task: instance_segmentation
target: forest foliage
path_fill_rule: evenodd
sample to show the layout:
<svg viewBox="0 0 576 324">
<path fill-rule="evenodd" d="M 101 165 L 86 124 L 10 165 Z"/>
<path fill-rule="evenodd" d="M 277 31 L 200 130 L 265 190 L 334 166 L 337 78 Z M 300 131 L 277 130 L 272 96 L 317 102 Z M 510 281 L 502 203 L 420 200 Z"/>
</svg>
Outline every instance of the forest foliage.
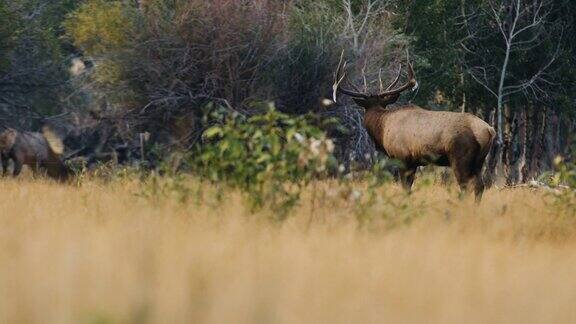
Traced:
<svg viewBox="0 0 576 324">
<path fill-rule="evenodd" d="M 553 169 L 556 156 L 561 155 L 570 160 L 571 134 L 576 128 L 574 89 L 576 71 L 574 33 L 576 6 L 573 1 L 469 0 L 337 0 L 251 1 L 149 0 L 145 1 L 99 0 L 1 0 L 0 5 L 0 114 L 2 125 L 33 129 L 48 121 L 68 123 L 64 136 L 73 135 L 83 141 L 82 131 L 91 128 L 99 151 L 112 151 L 139 141 L 143 133 L 150 134 L 152 142 L 170 151 L 208 149 L 213 141 L 206 141 L 206 132 L 223 123 L 221 119 L 213 118 L 211 108 L 220 107 L 231 116 L 243 116 L 244 123 L 262 112 L 263 103 L 273 103 L 279 113 L 306 118 L 311 127 L 316 127 L 335 143 L 334 156 L 347 170 L 369 167 L 374 161 L 374 146 L 362 126 L 362 115 L 352 102 L 331 103 L 333 74 L 342 51 L 350 63 L 352 83 L 362 84 L 367 92 L 378 90 L 378 79 L 391 80 L 409 52 L 422 88 L 401 100 L 415 102 L 430 109 L 467 111 L 491 122 L 502 136 L 499 153 L 493 154 L 488 167 L 495 170 L 497 159 L 505 165 L 500 174 L 509 183 L 525 182 Z M 516 46 L 507 52 L 501 34 L 513 21 L 521 32 Z M 514 90 L 499 97 L 494 95 L 500 82 Z M 323 122 L 333 118 L 339 121 L 338 125 Z M 226 116 L 228 123 L 243 123 Z"/>
</svg>

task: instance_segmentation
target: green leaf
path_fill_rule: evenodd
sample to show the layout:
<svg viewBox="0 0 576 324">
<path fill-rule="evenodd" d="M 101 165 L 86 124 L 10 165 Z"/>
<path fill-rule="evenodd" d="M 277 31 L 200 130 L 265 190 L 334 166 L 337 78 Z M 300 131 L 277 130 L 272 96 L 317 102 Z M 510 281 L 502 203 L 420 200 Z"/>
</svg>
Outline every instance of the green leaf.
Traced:
<svg viewBox="0 0 576 324">
<path fill-rule="evenodd" d="M 224 140 L 219 143 L 219 147 L 221 152 L 225 152 L 230 146 L 230 142 L 225 140 Z"/>
<path fill-rule="evenodd" d="M 222 128 L 218 127 L 219 126 L 215 126 L 208 129 L 204 132 L 204 137 L 209 139 L 213 138 L 217 136 L 222 136 L 223 133 Z"/>
<path fill-rule="evenodd" d="M 268 154 L 262 154 L 256 161 L 256 163 L 260 164 L 266 161 L 269 161 L 271 158 L 272 157 Z"/>
</svg>

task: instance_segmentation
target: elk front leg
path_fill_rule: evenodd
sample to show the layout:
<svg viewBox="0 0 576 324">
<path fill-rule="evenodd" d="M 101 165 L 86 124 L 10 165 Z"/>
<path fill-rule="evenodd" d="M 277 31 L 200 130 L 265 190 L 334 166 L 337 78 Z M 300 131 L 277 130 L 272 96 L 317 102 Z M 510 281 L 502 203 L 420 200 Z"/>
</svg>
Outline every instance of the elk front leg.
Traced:
<svg viewBox="0 0 576 324">
<path fill-rule="evenodd" d="M 8 155 L 4 154 L 1 154 L 2 171 L 2 175 L 5 176 L 7 175 L 8 169 L 9 159 Z"/>
</svg>

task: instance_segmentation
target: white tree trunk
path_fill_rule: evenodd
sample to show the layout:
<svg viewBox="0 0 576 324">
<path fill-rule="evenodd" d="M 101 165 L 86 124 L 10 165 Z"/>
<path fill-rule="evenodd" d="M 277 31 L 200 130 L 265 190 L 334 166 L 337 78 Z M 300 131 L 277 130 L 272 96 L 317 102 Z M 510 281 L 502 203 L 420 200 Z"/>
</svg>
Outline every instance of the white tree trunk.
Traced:
<svg viewBox="0 0 576 324">
<path fill-rule="evenodd" d="M 497 98 L 496 120 L 497 128 L 497 139 L 496 143 L 497 147 L 496 152 L 496 168 L 495 172 L 496 182 L 504 175 L 503 172 L 504 171 L 503 162 L 503 114 L 504 92 L 507 70 L 510 58 L 511 46 L 509 42 L 507 42 L 504 61 L 503 62 L 501 70 L 500 79 L 498 87 Z"/>
</svg>

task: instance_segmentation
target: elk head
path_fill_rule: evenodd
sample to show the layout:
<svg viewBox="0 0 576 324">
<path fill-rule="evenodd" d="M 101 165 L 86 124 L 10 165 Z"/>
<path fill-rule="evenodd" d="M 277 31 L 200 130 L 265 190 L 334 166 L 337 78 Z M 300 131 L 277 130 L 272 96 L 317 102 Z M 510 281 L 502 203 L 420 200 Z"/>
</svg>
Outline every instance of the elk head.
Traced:
<svg viewBox="0 0 576 324">
<path fill-rule="evenodd" d="M 18 135 L 18 131 L 14 129 L 10 128 L 8 128 L 0 134 L 0 153 L 5 154 L 9 154 L 10 149 L 11 150 L 15 143 Z"/>
<path fill-rule="evenodd" d="M 340 93 L 349 96 L 360 106 L 366 109 L 374 107 L 379 107 L 384 108 L 388 105 L 395 103 L 398 99 L 401 93 L 409 89 L 413 91 L 418 88 L 418 83 L 415 77 L 412 64 L 410 62 L 408 56 L 408 81 L 404 84 L 396 88 L 401 76 L 402 66 L 400 63 L 398 74 L 392 83 L 384 89 L 382 80 L 379 76 L 380 92 L 377 94 L 371 95 L 373 94 L 364 93 L 349 80 L 346 72 L 347 62 L 343 60 L 343 53 L 342 53 L 335 76 L 335 82 L 333 86 L 333 101 L 337 103 L 337 94 Z M 341 86 L 344 81 L 348 82 L 355 90 L 346 89 Z"/>
</svg>

